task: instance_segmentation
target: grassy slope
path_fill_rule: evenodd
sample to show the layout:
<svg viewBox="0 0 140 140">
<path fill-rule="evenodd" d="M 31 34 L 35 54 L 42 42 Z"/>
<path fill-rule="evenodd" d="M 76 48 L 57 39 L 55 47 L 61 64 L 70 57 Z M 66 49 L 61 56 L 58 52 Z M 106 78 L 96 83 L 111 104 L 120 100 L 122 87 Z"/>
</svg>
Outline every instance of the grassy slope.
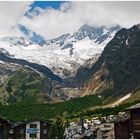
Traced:
<svg viewBox="0 0 140 140">
<path fill-rule="evenodd" d="M 47 119 L 56 117 L 59 114 L 63 114 L 61 113 L 67 112 L 68 116 L 74 116 L 78 115 L 82 112 L 87 110 L 92 107 L 94 111 L 96 106 L 101 106 L 107 104 L 108 100 L 108 97 L 110 97 L 109 100 L 113 100 L 112 96 L 112 90 L 113 89 L 109 88 L 102 94 L 101 93 L 94 95 L 90 95 L 79 98 L 72 99 L 68 101 L 58 103 L 50 104 L 40 104 L 38 103 L 43 103 L 44 100 L 47 101 L 47 96 L 51 87 L 51 84 L 47 77 L 41 76 L 37 73 L 29 69 L 20 69 L 8 78 L 4 84 L 0 88 L 0 93 L 1 95 L 3 91 L 6 91 L 9 96 L 8 100 L 6 100 L 10 103 L 17 102 L 16 104 L 10 105 L 0 106 L 0 116 L 5 117 L 11 120 L 20 121 L 22 121 L 26 119 L 41 118 L 45 118 Z M 135 101 L 139 101 L 140 99 L 140 91 L 139 91 L 133 95 L 123 103 L 132 103 Z M 112 113 L 112 109 L 100 110 L 99 108 L 99 110 L 88 113 L 91 114 L 97 113 L 104 112 Z M 102 98 L 97 97 L 101 94 Z M 115 112 L 119 111 L 119 109 L 116 109 Z"/>
<path fill-rule="evenodd" d="M 34 119 L 39 118 L 46 119 L 55 118 L 57 115 L 65 113 L 65 115 L 66 113 L 68 118 L 77 118 L 79 117 L 81 113 L 85 116 L 90 116 L 94 114 L 101 114 L 103 115 L 116 114 L 120 111 L 123 111 L 128 107 L 139 102 L 140 100 L 140 90 L 133 95 L 132 95 L 130 99 L 128 99 L 120 105 L 114 108 L 102 108 L 103 102 L 104 99 L 101 99 L 97 96 L 99 95 L 90 95 L 79 98 L 72 99 L 68 101 L 50 104 L 30 104 L 26 102 L 25 104 L 21 103 L 10 105 L 0 106 L 0 116 L 5 117 L 11 120 L 20 121 L 22 121 L 28 119 Z"/>
<path fill-rule="evenodd" d="M 43 103 L 48 101 L 49 99 L 48 95 L 49 96 L 52 85 L 51 81 L 46 77 L 42 76 L 34 71 L 30 69 L 26 68 L 22 68 L 10 75 L 5 82 L 0 88 L 0 95 L 6 95 L 6 98 L 3 98 L 3 102 L 0 103 L 6 102 L 10 105 L 1 105 L 0 108 L 0 115 L 9 119 L 11 119 L 19 121 L 26 119 L 35 118 L 52 118 L 59 114 L 61 114 L 64 112 L 68 112 L 68 114 L 75 114 L 92 106 L 97 106 L 102 104 L 102 99 L 101 99 L 96 95 L 91 95 L 80 98 L 71 99 L 71 100 L 64 102 L 56 103 L 52 104 L 44 103 L 46 104 Z"/>
<path fill-rule="evenodd" d="M 136 101 L 140 101 L 140 91 L 139 89 L 136 93 L 132 94 L 132 96 L 124 101 L 123 104 L 126 103 L 131 103 Z"/>
<path fill-rule="evenodd" d="M 72 99 L 68 101 L 58 103 L 48 104 L 26 104 L 24 105 L 20 104 L 10 105 L 0 106 L 0 116 L 4 117 L 10 120 L 18 121 L 22 121 L 28 119 L 52 119 L 56 117 L 58 115 L 65 114 L 65 118 L 66 117 L 69 119 L 79 118 L 81 115 L 86 116 L 99 115 L 104 116 L 112 114 L 118 114 L 118 112 L 123 111 L 130 106 L 140 102 L 140 101 L 137 101 L 129 103 L 125 103 L 120 105 L 113 108 L 102 108 L 101 103 L 102 102 L 99 98 L 94 95 L 87 95 L 89 96 L 84 96 L 86 97 Z M 88 109 L 92 106 L 93 108 L 93 106 L 98 107 L 91 110 Z"/>
<path fill-rule="evenodd" d="M 21 121 L 26 119 L 41 118 L 53 118 L 57 116 L 59 114 L 63 114 L 61 113 L 67 112 L 67 114 L 76 114 L 92 106 L 101 105 L 101 99 L 96 96 L 92 95 L 87 95 L 89 96 L 84 96 L 86 97 L 72 99 L 68 101 L 58 103 L 50 104 L 30 104 L 20 104 L 10 105 L 0 106 L 0 114 L 2 117 L 6 117 L 6 118 L 18 121 Z"/>
<path fill-rule="evenodd" d="M 15 72 L 10 76 L 9 76 L 5 82 L 0 88 L 0 94 L 1 96 L 5 94 L 6 96 L 6 98 L 3 98 L 3 102 L 11 103 L 16 102 L 30 102 L 34 103 L 43 102 L 47 101 L 47 99 L 51 89 L 51 81 L 46 77 L 42 76 L 34 71 L 30 69 L 23 69 L 23 68 Z M 1 101 L 2 103 L 2 100 Z"/>
</svg>

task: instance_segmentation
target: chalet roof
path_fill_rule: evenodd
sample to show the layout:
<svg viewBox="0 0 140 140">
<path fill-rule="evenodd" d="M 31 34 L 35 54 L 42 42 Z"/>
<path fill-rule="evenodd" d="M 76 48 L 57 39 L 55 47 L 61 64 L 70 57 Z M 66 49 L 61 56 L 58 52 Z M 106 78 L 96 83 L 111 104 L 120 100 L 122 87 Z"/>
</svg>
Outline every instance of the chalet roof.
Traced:
<svg viewBox="0 0 140 140">
<path fill-rule="evenodd" d="M 126 109 L 129 109 L 127 110 L 138 109 L 139 108 L 140 110 L 140 103 L 137 104 L 132 106 Z"/>
<path fill-rule="evenodd" d="M 14 126 L 16 124 L 14 122 L 7 119 L 1 116 L 0 115 L 0 119 L 8 123 L 9 124 Z"/>
<path fill-rule="evenodd" d="M 114 120 L 114 123 L 123 122 L 124 122 L 130 119 L 130 115 L 128 114 L 122 116 L 120 117 L 116 117 L 118 118 Z"/>
<path fill-rule="evenodd" d="M 38 120 L 40 119 L 35 119 L 33 120 L 29 120 L 22 122 L 17 123 L 14 127 L 20 126 L 25 124 L 37 121 L 41 121 L 49 124 L 52 124 L 52 121 L 48 120 L 42 120 L 44 119 Z"/>
</svg>

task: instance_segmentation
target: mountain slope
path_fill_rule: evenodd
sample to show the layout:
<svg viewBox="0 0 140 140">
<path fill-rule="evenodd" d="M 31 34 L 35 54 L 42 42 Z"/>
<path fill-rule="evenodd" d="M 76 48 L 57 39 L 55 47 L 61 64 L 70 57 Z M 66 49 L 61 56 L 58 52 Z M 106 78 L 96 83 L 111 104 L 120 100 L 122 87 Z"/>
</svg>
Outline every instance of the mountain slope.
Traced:
<svg viewBox="0 0 140 140">
<path fill-rule="evenodd" d="M 65 95 L 58 82 L 54 81 L 47 76 L 39 73 L 34 70 L 30 69 L 31 68 L 26 68 L 20 65 L 18 65 L 14 71 L 8 72 L 6 77 L 2 82 L 1 86 L 0 87 L 0 104 L 5 104 L 22 103 L 28 104 L 29 103 L 38 103 L 55 102 L 59 101 L 66 100 L 67 96 Z M 4 74 L 0 76 L 4 77 Z M 10 66 L 12 65 L 13 67 L 13 64 L 10 64 Z M 4 64 L 7 65 L 7 63 Z"/>
<path fill-rule="evenodd" d="M 5 74 L 2 70 L 1 73 L 5 76 L 4 80 L 1 80 L 1 87 L 0 89 L 1 99 L 4 98 L 4 102 L 8 103 L 33 100 L 31 101 L 36 103 L 45 102 L 53 102 L 66 100 L 75 97 L 83 96 L 89 94 L 96 94 L 98 98 L 102 99 L 103 103 L 109 103 L 117 100 L 136 91 L 140 89 L 140 42 L 140 25 L 136 25 L 129 29 L 124 28 L 117 32 L 113 39 L 107 44 L 101 56 L 97 53 L 101 53 L 100 42 L 98 48 L 96 45 L 94 36 L 90 34 L 93 28 L 88 28 L 85 25 L 86 30 L 82 29 L 81 28 L 79 34 L 75 34 L 74 38 L 77 37 L 77 41 L 73 45 L 69 45 L 65 48 L 59 44 L 58 46 L 41 46 L 33 44 L 28 46 L 24 46 L 23 44 L 18 44 L 10 46 L 4 43 L 6 42 L 0 42 L 5 47 L 0 49 L 0 60 L 11 65 L 17 65 L 14 70 L 6 71 Z M 48 65 L 51 63 L 53 71 L 58 71 L 58 68 L 61 72 L 63 71 L 67 76 L 63 79 L 57 75 L 53 73 L 50 69 L 45 66 L 47 61 Z M 76 75 L 72 77 L 68 77 L 71 70 L 68 64 L 73 65 L 72 68 L 78 69 Z M 69 38 L 69 34 L 58 39 L 59 40 Z M 87 54 L 91 56 L 86 58 L 87 59 L 82 60 Z M 71 50 L 69 58 L 67 52 Z M 76 48 L 80 53 L 75 53 Z M 45 65 L 34 63 L 34 62 L 42 63 Z M 90 40 L 86 38 L 87 37 L 91 37 Z M 59 51 L 55 49 L 59 47 Z M 78 60 L 79 65 L 76 65 Z M 73 56 L 77 57 L 76 60 Z M 65 64 L 60 62 L 64 62 L 65 60 Z M 82 61 L 86 63 L 82 63 Z M 66 63 L 67 67 L 65 67 Z M 40 62 L 36 61 L 39 60 Z M 5 66 L 4 69 L 5 72 Z"/>
<path fill-rule="evenodd" d="M 55 75 L 50 69 L 43 65 L 38 64 L 29 62 L 25 60 L 13 58 L 5 49 L 0 49 L 0 60 L 4 62 L 13 63 L 28 67 L 32 68 L 37 71 L 47 76 L 53 80 L 55 80 L 59 82 L 63 81 L 62 80 L 59 76 Z"/>
<path fill-rule="evenodd" d="M 140 101 L 140 90 L 137 91 L 130 96 L 132 97 L 130 97 L 123 102 L 124 103 L 131 103 L 136 101 Z"/>
<path fill-rule="evenodd" d="M 78 85 L 75 85 L 80 87 L 84 86 L 82 93 L 83 95 L 91 93 L 97 93 L 110 89 L 110 91 L 103 94 L 104 95 L 100 94 L 101 97 L 110 100 L 121 97 L 140 88 L 140 36 L 140 25 L 136 25 L 129 29 L 124 28 L 117 32 L 113 39 L 107 44 L 102 54 L 99 58 L 97 62 L 90 68 L 82 68 L 78 70 L 76 76 L 74 77 L 75 83 L 78 83 Z"/>
</svg>

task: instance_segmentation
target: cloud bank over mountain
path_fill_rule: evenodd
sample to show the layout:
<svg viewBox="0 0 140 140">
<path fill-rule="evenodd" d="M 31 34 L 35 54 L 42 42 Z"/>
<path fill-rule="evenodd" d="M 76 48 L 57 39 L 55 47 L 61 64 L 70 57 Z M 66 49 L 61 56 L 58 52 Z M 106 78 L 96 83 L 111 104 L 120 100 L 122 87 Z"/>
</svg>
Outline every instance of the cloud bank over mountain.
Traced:
<svg viewBox="0 0 140 140">
<path fill-rule="evenodd" d="M 25 12 L 28 11 L 29 7 L 29 4 L 30 6 L 31 2 L 26 2 L 14 1 L 16 2 L 12 1 L 0 1 L 0 37 L 9 35 L 13 36 L 13 35 L 15 36 L 20 34 L 19 30 L 16 29 L 16 27 L 19 23 L 20 19 L 24 17 Z"/>
<path fill-rule="evenodd" d="M 76 1 L 78 2 L 73 1 L 71 2 L 63 2 L 58 9 L 55 9 L 49 6 L 45 8 L 36 7 L 32 12 L 29 11 L 31 4 L 31 2 L 0 2 L 0 17 L 2 22 L 0 24 L 0 34 L 6 34 L 9 30 L 10 32 L 11 28 L 15 27 L 19 24 L 21 24 L 26 27 L 47 39 L 56 37 L 64 33 L 72 33 L 74 32 L 80 27 L 84 24 L 88 24 L 94 26 L 100 26 L 105 25 L 109 26 L 114 24 L 118 24 L 124 27 L 129 27 L 140 22 L 140 2 L 138 1 L 131 2 L 127 1 L 109 2 L 97 2 L 93 1 L 89 2 L 83 1 L 84 2 Z M 31 16 L 25 16 L 26 11 Z M 15 32 L 18 34 L 18 31 Z"/>
</svg>

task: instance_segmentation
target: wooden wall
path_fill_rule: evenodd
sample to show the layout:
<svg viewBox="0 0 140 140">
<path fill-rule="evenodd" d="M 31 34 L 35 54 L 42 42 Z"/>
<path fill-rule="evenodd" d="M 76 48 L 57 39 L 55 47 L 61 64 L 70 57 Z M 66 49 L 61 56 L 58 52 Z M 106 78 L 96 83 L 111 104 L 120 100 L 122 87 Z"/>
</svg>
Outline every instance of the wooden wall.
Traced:
<svg viewBox="0 0 140 140">
<path fill-rule="evenodd" d="M 25 139 L 26 137 L 26 124 L 22 124 L 24 125 L 20 125 L 14 128 L 14 139 Z M 22 133 L 22 131 L 23 131 L 23 132 Z"/>
<path fill-rule="evenodd" d="M 12 126 L 8 121 L 1 118 L 0 119 L 0 139 L 4 139 L 13 138 L 13 134 L 10 134 L 9 131 L 10 130 Z"/>
<path fill-rule="evenodd" d="M 40 124 L 40 139 L 47 139 L 48 137 L 49 130 L 50 128 L 50 124 L 46 122 L 41 121 Z M 47 131 L 47 133 L 45 135 L 44 132 L 45 128 Z"/>
<path fill-rule="evenodd" d="M 140 109 L 135 109 L 131 110 L 131 117 L 132 131 L 133 135 L 135 139 L 140 139 Z"/>
<path fill-rule="evenodd" d="M 129 139 L 130 137 L 130 131 L 129 124 L 129 120 L 125 120 L 127 121 L 122 121 L 114 123 L 114 127 L 115 139 Z"/>
</svg>

